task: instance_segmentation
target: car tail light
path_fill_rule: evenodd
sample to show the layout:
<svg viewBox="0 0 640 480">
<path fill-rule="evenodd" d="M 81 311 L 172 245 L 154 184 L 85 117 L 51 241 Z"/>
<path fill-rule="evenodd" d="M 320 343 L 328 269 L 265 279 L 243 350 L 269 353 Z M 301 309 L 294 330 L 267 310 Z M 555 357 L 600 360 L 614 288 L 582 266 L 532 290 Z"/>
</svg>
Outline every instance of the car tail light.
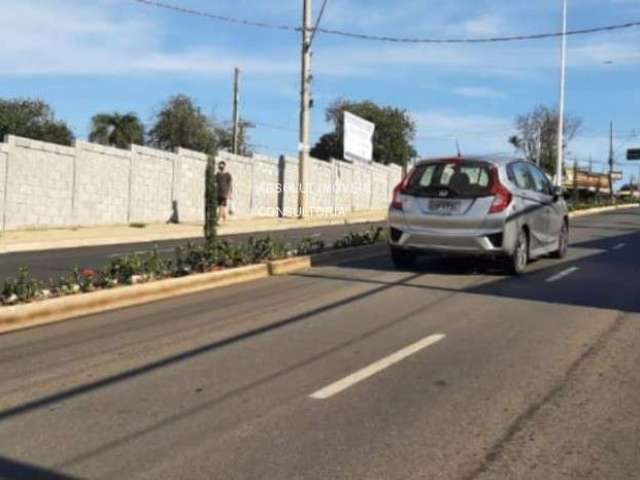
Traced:
<svg viewBox="0 0 640 480">
<path fill-rule="evenodd" d="M 513 197 L 512 193 L 500 182 L 497 169 L 492 169 L 492 181 L 491 194 L 495 197 L 488 213 L 499 213 L 508 208 L 512 201 Z"/>
<path fill-rule="evenodd" d="M 402 201 L 400 197 L 405 191 L 413 175 L 414 171 L 412 171 L 394 188 L 390 208 L 397 210 L 403 210 L 403 205 Z"/>
</svg>

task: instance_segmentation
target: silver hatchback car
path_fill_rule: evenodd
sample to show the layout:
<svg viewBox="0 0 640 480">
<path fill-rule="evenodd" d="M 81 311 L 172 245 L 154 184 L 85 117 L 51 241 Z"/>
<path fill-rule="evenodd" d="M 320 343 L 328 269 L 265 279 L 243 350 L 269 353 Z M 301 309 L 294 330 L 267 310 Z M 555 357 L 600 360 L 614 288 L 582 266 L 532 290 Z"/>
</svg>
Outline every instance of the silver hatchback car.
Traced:
<svg viewBox="0 0 640 480">
<path fill-rule="evenodd" d="M 390 231 L 389 242 L 393 262 L 399 269 L 413 266 L 418 254 L 435 251 L 450 254 L 483 255 L 506 260 L 507 269 L 514 274 L 522 274 L 531 259 L 546 255 L 562 258 L 566 255 L 569 232 L 569 216 L 561 188 L 553 186 L 545 174 L 532 163 L 520 159 L 497 157 L 458 157 L 421 161 L 395 189 L 389 211 L 388 222 Z"/>
</svg>

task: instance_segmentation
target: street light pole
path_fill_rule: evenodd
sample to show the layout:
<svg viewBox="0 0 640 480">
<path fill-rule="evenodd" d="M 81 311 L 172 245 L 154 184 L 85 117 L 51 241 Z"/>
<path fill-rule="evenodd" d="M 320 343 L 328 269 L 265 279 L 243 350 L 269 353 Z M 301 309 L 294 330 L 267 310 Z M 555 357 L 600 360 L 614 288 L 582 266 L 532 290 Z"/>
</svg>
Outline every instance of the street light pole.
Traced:
<svg viewBox="0 0 640 480">
<path fill-rule="evenodd" d="M 304 218 L 308 210 L 308 175 L 310 142 L 310 103 L 311 99 L 310 92 L 311 68 L 311 43 L 313 30 L 312 23 L 312 0 L 304 0 L 303 13 L 302 45 L 301 94 L 299 150 L 299 171 L 298 214 L 299 218 Z"/>
<path fill-rule="evenodd" d="M 556 186 L 562 187 L 563 182 L 563 168 L 564 146 L 564 120 L 565 98 L 566 63 L 567 34 L 567 20 L 568 0 L 563 0 L 563 7 L 561 61 L 560 97 L 558 128 L 558 141 L 557 152 L 556 175 Z"/>
<path fill-rule="evenodd" d="M 233 138 L 232 153 L 237 155 L 239 152 L 240 119 L 239 110 L 239 88 L 240 72 L 238 68 L 235 68 L 234 75 L 234 86 L 233 109 Z"/>
<path fill-rule="evenodd" d="M 610 126 L 609 159 L 608 163 L 609 167 L 609 176 L 608 174 L 609 179 L 610 199 L 614 199 L 613 180 L 613 173 L 614 159 L 613 136 L 613 121 L 611 121 Z"/>
</svg>

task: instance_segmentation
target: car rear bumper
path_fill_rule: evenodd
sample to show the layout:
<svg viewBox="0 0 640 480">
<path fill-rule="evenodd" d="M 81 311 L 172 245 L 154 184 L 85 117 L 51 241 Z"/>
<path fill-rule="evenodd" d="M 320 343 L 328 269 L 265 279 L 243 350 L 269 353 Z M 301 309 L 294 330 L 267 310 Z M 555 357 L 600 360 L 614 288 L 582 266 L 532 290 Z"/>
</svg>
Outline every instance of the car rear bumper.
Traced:
<svg viewBox="0 0 640 480">
<path fill-rule="evenodd" d="M 392 247 L 421 252 L 437 252 L 476 255 L 504 255 L 508 253 L 504 248 L 504 232 L 500 231 L 476 232 L 441 232 L 430 230 L 409 229 L 398 225 L 390 225 L 389 243 Z"/>
</svg>

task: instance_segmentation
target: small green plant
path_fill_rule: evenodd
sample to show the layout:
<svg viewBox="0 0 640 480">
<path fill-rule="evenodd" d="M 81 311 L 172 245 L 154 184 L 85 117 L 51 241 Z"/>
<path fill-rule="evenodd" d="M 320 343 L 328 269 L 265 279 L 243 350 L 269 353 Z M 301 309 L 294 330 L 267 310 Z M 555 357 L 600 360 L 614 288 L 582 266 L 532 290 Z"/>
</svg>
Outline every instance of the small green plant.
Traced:
<svg viewBox="0 0 640 480">
<path fill-rule="evenodd" d="M 294 255 L 307 255 L 319 253 L 325 249 L 326 245 L 324 241 L 320 239 L 310 237 L 306 237 L 301 240 L 297 245 L 294 251 L 293 250 Z"/>
<path fill-rule="evenodd" d="M 129 224 L 129 227 L 133 228 L 142 229 L 146 228 L 148 224 L 139 222 L 134 222 Z"/>
<path fill-rule="evenodd" d="M 333 248 L 337 249 L 376 244 L 384 239 L 383 229 L 379 227 L 363 231 L 364 232 L 351 232 L 335 242 L 334 241 Z"/>
<path fill-rule="evenodd" d="M 19 271 L 17 278 L 10 278 L 5 280 L 0 296 L 3 304 L 9 304 L 29 302 L 36 298 L 41 288 L 40 282 L 32 278 L 29 273 L 28 269 L 23 267 Z"/>
<path fill-rule="evenodd" d="M 160 255 L 156 249 L 150 253 L 129 255 L 113 259 L 101 269 L 86 268 L 82 269 L 74 268 L 68 275 L 49 281 L 48 288 L 44 289 L 42 284 L 31 277 L 26 267 L 19 270 L 18 278 L 5 280 L 0 295 L 0 302 L 5 305 L 29 302 L 33 300 L 93 291 L 158 279 L 180 276 L 248 265 L 286 258 L 295 255 L 308 255 L 322 252 L 327 248 L 325 242 L 320 239 L 308 237 L 293 244 L 269 236 L 252 238 L 245 242 L 229 242 L 216 237 L 200 244 L 189 243 L 176 248 L 174 261 Z M 383 228 L 373 228 L 359 232 L 350 232 L 331 246 L 335 249 L 369 245 L 385 240 Z"/>
</svg>

